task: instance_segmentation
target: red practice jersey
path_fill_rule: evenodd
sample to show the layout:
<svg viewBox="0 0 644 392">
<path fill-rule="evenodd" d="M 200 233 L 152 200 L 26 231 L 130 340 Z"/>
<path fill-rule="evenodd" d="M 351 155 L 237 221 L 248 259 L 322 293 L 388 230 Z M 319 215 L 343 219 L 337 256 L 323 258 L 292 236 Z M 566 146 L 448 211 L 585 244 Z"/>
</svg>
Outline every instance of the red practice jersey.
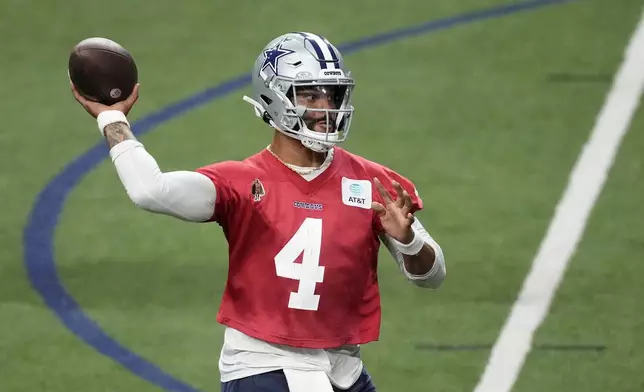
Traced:
<svg viewBox="0 0 644 392">
<path fill-rule="evenodd" d="M 228 161 L 213 164 L 196 170 L 211 179 L 215 185 L 217 194 L 214 214 L 211 220 L 220 223 L 229 244 L 229 273 L 218 317 L 219 322 L 255 338 L 272 343 L 308 348 L 330 348 L 350 344 L 362 344 L 379 339 L 381 312 L 377 277 L 378 235 L 382 230 L 379 219 L 371 208 L 371 201 L 383 202 L 373 183 L 373 178 L 377 176 L 391 194 L 396 195 L 390 181 L 397 180 L 413 199 L 413 212 L 422 208 L 422 203 L 410 181 L 389 169 L 336 147 L 331 165 L 311 182 L 281 163 L 267 149 L 243 161 Z"/>
</svg>

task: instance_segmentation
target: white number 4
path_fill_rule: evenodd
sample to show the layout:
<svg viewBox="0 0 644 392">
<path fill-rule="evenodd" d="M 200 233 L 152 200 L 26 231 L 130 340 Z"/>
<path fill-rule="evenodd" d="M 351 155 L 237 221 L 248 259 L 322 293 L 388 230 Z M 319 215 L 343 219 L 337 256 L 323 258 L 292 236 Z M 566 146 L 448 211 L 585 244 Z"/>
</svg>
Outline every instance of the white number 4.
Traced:
<svg viewBox="0 0 644 392">
<path fill-rule="evenodd" d="M 278 254 L 274 257 L 277 275 L 284 278 L 299 280 L 299 286 L 297 292 L 291 292 L 288 307 L 294 309 L 317 311 L 319 304 L 320 296 L 315 293 L 316 283 L 323 282 L 325 268 L 319 265 L 322 234 L 322 220 L 315 218 L 306 218 L 295 234 Z M 302 263 L 294 263 L 300 254 L 303 254 Z"/>
</svg>

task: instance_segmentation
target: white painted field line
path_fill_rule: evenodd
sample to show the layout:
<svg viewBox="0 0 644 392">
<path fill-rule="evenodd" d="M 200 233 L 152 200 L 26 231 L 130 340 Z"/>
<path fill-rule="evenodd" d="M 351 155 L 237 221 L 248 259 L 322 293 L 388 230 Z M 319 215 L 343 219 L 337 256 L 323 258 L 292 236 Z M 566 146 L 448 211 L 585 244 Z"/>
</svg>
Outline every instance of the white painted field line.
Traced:
<svg viewBox="0 0 644 392">
<path fill-rule="evenodd" d="M 632 118 L 637 108 L 644 84 L 644 19 L 641 19 L 626 50 L 624 59 L 615 76 L 612 87 L 598 116 L 594 128 L 573 169 L 566 189 L 556 208 L 555 214 L 515 303 L 493 348 L 485 370 L 474 392 L 507 392 L 511 390 L 531 349 L 533 335 L 546 316 L 557 288 L 582 236 L 590 213 L 602 189 L 621 142 L 629 127 Z"/>
</svg>

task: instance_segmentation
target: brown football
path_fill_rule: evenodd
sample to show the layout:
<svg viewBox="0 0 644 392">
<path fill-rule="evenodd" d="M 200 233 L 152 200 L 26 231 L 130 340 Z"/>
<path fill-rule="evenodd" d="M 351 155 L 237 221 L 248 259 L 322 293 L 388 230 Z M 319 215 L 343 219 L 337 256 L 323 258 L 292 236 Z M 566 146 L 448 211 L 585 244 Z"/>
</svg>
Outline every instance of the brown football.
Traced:
<svg viewBox="0 0 644 392">
<path fill-rule="evenodd" d="M 109 105 L 125 100 L 132 92 L 134 87 L 138 80 L 138 72 L 135 62 L 130 53 L 117 43 L 108 38 L 87 38 L 75 46 L 69 58 L 68 69 L 70 79 L 81 95 L 90 100 Z"/>
</svg>

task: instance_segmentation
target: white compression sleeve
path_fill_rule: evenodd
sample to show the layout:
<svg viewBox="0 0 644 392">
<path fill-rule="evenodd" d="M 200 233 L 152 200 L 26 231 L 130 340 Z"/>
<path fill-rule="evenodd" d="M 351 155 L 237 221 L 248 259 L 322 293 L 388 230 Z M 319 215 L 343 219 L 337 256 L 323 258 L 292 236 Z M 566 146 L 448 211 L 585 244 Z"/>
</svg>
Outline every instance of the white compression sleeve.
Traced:
<svg viewBox="0 0 644 392">
<path fill-rule="evenodd" d="M 172 216 L 186 221 L 203 222 L 211 218 L 214 212 L 216 197 L 216 190 L 212 181 L 201 173 L 187 171 L 176 171 L 165 173 L 161 171 L 155 159 L 148 153 L 140 142 L 133 140 L 126 140 L 113 147 L 110 151 L 110 155 L 115 166 L 120 179 L 130 198 L 138 207 L 153 212 Z"/>
<path fill-rule="evenodd" d="M 406 270 L 402 253 L 397 249 L 392 238 L 386 234 L 381 235 L 380 239 L 387 248 L 394 259 L 397 263 L 400 269 L 411 282 L 420 287 L 437 288 L 441 285 L 446 275 L 446 268 L 444 256 L 441 248 L 438 244 L 427 231 L 417 217 L 411 227 L 416 236 L 420 236 L 427 245 L 431 246 L 435 254 L 435 261 L 430 271 L 423 275 L 413 275 Z"/>
</svg>

